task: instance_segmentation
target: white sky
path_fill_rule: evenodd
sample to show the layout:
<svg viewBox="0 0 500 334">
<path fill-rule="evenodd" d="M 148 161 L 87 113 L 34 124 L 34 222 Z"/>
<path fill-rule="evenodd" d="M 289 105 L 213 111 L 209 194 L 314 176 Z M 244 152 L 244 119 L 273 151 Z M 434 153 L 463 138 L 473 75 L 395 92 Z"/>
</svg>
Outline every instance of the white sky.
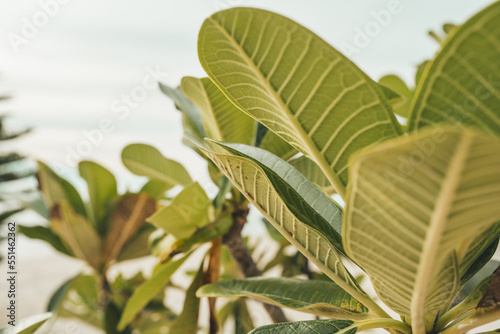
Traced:
<svg viewBox="0 0 500 334">
<path fill-rule="evenodd" d="M 373 13 L 387 9 L 392 0 L 304 1 L 187 0 L 183 1 L 157 0 L 132 1 L 128 0 L 59 0 L 68 3 L 59 6 L 54 15 L 16 52 L 9 41 L 13 34 L 21 34 L 26 19 L 32 22 L 34 16 L 40 18 L 41 4 L 52 3 L 58 0 L 16 0 L 0 2 L 0 92 L 10 93 L 15 97 L 10 103 L 4 103 L 0 110 L 8 110 L 18 123 L 34 127 L 34 133 L 16 143 L 16 147 L 34 157 L 46 161 L 68 176 L 74 176 L 74 171 L 65 167 L 69 148 L 75 149 L 85 138 L 83 132 L 98 128 L 101 119 L 110 118 L 114 126 L 113 132 L 105 135 L 86 158 L 98 161 L 119 175 L 126 173 L 119 160 L 121 150 L 127 143 L 144 142 L 157 146 L 165 155 L 183 162 L 194 175 L 206 183 L 208 179 L 201 164 L 192 162 L 198 157 L 180 144 L 181 134 L 179 114 L 173 110 L 172 104 L 156 89 L 149 91 L 146 98 L 124 119 L 120 119 L 111 110 L 112 103 L 139 85 L 147 74 L 145 67 L 160 68 L 168 74 L 163 81 L 176 86 L 184 75 L 204 76 L 203 71 L 198 62 L 196 48 L 198 30 L 205 18 L 218 9 L 234 6 L 254 6 L 279 12 L 305 25 L 337 48 L 346 43 L 353 45 L 357 29 L 365 30 L 367 24 L 374 21 Z M 493 1 L 487 0 L 425 0 L 421 1 L 399 0 L 401 12 L 390 17 L 390 22 L 352 59 L 374 79 L 388 73 L 397 73 L 411 83 L 416 65 L 433 55 L 439 46 L 426 35 L 429 29 L 438 30 L 444 22 L 460 23 Z M 132 185 L 130 176 L 122 179 L 122 186 Z"/>
</svg>

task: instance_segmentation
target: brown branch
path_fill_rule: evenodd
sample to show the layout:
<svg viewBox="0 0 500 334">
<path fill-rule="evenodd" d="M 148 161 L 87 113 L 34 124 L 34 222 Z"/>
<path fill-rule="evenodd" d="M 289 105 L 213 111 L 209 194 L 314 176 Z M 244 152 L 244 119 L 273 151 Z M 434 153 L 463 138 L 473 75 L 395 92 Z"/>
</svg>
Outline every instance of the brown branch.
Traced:
<svg viewBox="0 0 500 334">
<path fill-rule="evenodd" d="M 253 260 L 245 244 L 243 237 L 241 236 L 241 232 L 247 220 L 249 209 L 247 205 L 242 205 L 240 206 L 235 206 L 232 213 L 233 224 L 229 231 L 223 236 L 223 242 L 228 248 L 232 256 L 236 262 L 239 268 L 245 277 L 252 277 L 261 276 L 262 274 Z M 281 309 L 273 305 L 263 304 L 270 317 L 275 323 L 288 322 L 288 320 Z"/>
<path fill-rule="evenodd" d="M 219 281 L 220 274 L 221 260 L 221 252 L 222 238 L 218 237 L 212 241 L 212 246 L 209 252 L 208 267 L 206 273 L 205 271 L 204 283 L 207 284 L 215 283 Z M 210 334 L 216 334 L 219 330 L 219 324 L 217 319 L 216 302 L 217 299 L 213 297 L 209 297 L 208 299 L 210 314 Z"/>
</svg>

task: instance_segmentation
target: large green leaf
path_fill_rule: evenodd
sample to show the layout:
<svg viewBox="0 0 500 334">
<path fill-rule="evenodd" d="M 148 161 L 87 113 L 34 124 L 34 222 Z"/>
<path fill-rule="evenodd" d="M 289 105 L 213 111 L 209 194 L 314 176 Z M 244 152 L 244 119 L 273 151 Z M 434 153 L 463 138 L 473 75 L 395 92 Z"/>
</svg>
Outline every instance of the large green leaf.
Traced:
<svg viewBox="0 0 500 334">
<path fill-rule="evenodd" d="M 181 191 L 168 206 L 162 208 L 149 218 L 148 221 L 170 233 L 178 239 L 185 239 L 189 237 L 198 229 L 206 225 L 209 221 L 208 212 L 208 208 L 210 201 L 206 193 L 199 184 L 195 182 Z"/>
<path fill-rule="evenodd" d="M 351 183 L 348 191 L 347 212 L 344 218 L 344 243 L 347 253 L 369 274 L 380 297 L 389 306 L 402 315 L 411 316 L 415 332 L 421 327 L 424 316 L 432 314 L 445 305 L 458 291 L 459 278 L 458 266 L 463 260 L 469 245 L 481 233 L 496 223 L 500 216 L 500 168 L 500 140 L 467 130 L 460 130 L 436 128 L 407 138 L 399 138 L 370 149 L 357 156 L 351 166 Z"/>
<path fill-rule="evenodd" d="M 92 221 L 97 231 L 102 235 L 104 235 L 107 229 L 107 217 L 111 207 L 111 201 L 117 194 L 117 186 L 115 178 L 111 172 L 97 163 L 89 161 L 83 161 L 78 164 L 80 175 L 84 178 L 87 183 L 91 207 Z"/>
<path fill-rule="evenodd" d="M 136 289 L 126 305 L 117 328 L 122 331 L 146 305 L 159 293 L 164 289 L 165 285 L 169 282 L 170 278 L 175 272 L 187 259 L 192 254 L 189 253 L 174 261 L 170 261 L 155 268 L 151 278 L 142 284 Z"/>
<path fill-rule="evenodd" d="M 109 230 L 106 236 L 104 250 L 104 259 L 107 263 L 117 259 L 122 249 L 136 234 L 140 228 L 146 224 L 146 219 L 156 211 L 156 200 L 145 194 L 124 195 L 118 203 L 111 214 L 111 221 Z"/>
<path fill-rule="evenodd" d="M 181 88 L 183 92 L 200 110 L 206 135 L 210 138 L 215 140 L 248 144 L 253 144 L 256 133 L 256 122 L 240 110 L 228 100 L 216 85 L 208 78 L 204 78 L 200 79 L 192 77 L 183 77 L 181 84 Z"/>
<path fill-rule="evenodd" d="M 368 309 L 361 304 L 337 285 L 332 282 L 320 280 L 303 280 L 292 278 L 268 278 L 261 277 L 241 280 L 227 280 L 212 284 L 203 286 L 197 293 L 198 296 L 207 297 L 250 297 L 260 301 L 300 311 L 337 319 L 345 319 L 358 320 L 367 318 Z"/>
<path fill-rule="evenodd" d="M 0 328 L 0 334 L 31 334 L 38 333 L 42 334 L 38 329 L 53 316 L 52 313 L 45 313 L 43 314 L 36 315 L 28 318 L 19 320 L 20 321 L 15 321 L 15 326 L 7 325 L 4 327 Z M 48 333 L 44 329 L 43 333 Z"/>
<path fill-rule="evenodd" d="M 191 284 L 187 290 L 185 296 L 183 308 L 181 313 L 175 320 L 169 330 L 169 334 L 196 334 L 198 331 L 198 320 L 200 309 L 200 299 L 197 297 L 196 292 L 203 283 L 203 263 L 204 265 L 203 257 L 200 267 L 195 276 Z"/>
<path fill-rule="evenodd" d="M 500 61 L 500 27 L 497 23 L 500 19 L 500 2 L 496 2 L 473 17 L 463 25 L 453 30 L 449 35 L 442 49 L 425 71 L 416 91 L 409 122 L 410 131 L 436 123 L 456 123 L 474 126 L 484 131 L 500 136 Z"/>
<path fill-rule="evenodd" d="M 341 262 L 339 251 L 342 247 L 340 236 L 342 210 L 331 200 L 293 167 L 270 153 L 254 147 L 240 144 L 220 144 L 228 153 L 217 152 L 197 143 L 199 147 L 225 174 L 233 183 L 238 190 L 248 198 L 282 235 L 335 282 L 370 309 L 378 307 L 372 305 L 368 306 L 369 300 L 366 295 L 360 288 Z"/>
<path fill-rule="evenodd" d="M 101 254 L 102 248 L 101 239 L 89 221 L 74 211 L 67 201 L 61 200 L 52 207 L 50 215 L 50 227 L 59 237 L 66 248 L 70 250 L 74 256 L 84 260 L 94 268 L 98 269 L 101 263 Z"/>
<path fill-rule="evenodd" d="M 347 164 L 349 156 L 357 150 L 383 140 L 397 136 L 402 132 L 381 88 L 345 57 L 309 30 L 282 16 L 262 10 L 247 8 L 233 8 L 214 14 L 204 22 L 199 35 L 198 50 L 201 64 L 209 76 L 233 103 L 317 163 L 340 194 L 344 194 L 348 177 Z"/>
<path fill-rule="evenodd" d="M 155 148 L 149 145 L 143 144 L 131 144 L 124 148 L 122 152 L 122 162 L 132 173 L 143 176 L 147 176 L 151 179 L 164 182 L 166 186 L 172 187 L 176 185 L 186 186 L 192 183 L 192 179 L 184 167 L 180 163 L 166 158 Z"/>
</svg>

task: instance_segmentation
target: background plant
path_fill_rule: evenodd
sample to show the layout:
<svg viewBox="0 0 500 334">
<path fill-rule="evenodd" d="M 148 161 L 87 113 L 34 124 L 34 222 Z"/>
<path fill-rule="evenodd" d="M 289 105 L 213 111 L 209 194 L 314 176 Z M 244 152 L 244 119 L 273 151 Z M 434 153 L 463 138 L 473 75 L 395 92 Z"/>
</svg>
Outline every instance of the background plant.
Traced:
<svg viewBox="0 0 500 334">
<path fill-rule="evenodd" d="M 203 284 L 211 283 L 226 279 L 259 276 L 279 265 L 284 276 L 306 275 L 310 277 L 321 276 L 310 269 L 306 258 L 299 253 L 291 256 L 284 253 L 289 243 L 270 226 L 266 225 L 270 234 L 279 245 L 276 257 L 268 263 L 252 258 L 252 247 L 240 234 L 246 222 L 249 209 L 247 200 L 200 151 L 187 141 L 188 146 L 196 150 L 208 163 L 208 172 L 219 190 L 212 201 L 198 183 L 187 184 L 173 199 L 166 199 L 165 206 L 147 220 L 159 228 L 151 240 L 153 253 L 159 257 L 165 267 L 172 263 L 172 257 L 181 253 L 190 255 L 193 250 L 206 243 L 211 243 L 211 247 L 206 256 L 208 262 L 201 281 L 194 277 L 193 282 L 187 293 L 183 311 L 176 323 L 184 322 L 184 326 L 172 326 L 171 332 L 193 333 L 197 331 L 199 302 L 195 294 L 196 289 Z M 183 124 L 185 131 L 200 139 L 207 135 L 222 140 L 263 146 L 286 158 L 293 156 L 297 152 L 261 125 L 237 110 L 221 93 L 208 78 L 201 79 L 185 77 L 178 89 L 160 85 L 163 92 L 173 100 L 183 116 Z M 145 188 L 154 183 L 164 191 L 172 184 L 172 179 L 186 179 L 184 171 L 178 164 L 164 157 L 153 147 L 142 144 L 132 144 L 124 149 L 122 156 L 123 163 L 133 173 L 150 178 Z M 214 333 L 220 330 L 231 314 L 236 332 L 246 333 L 253 328 L 253 322 L 244 299 L 227 303 L 217 312 L 214 299 L 209 300 L 211 313 L 210 332 Z M 121 321 L 123 327 L 152 295 L 143 291 L 156 291 L 163 288 L 170 277 L 162 275 L 159 271 L 138 290 L 130 300 Z M 266 310 L 275 323 L 286 321 L 284 314 L 276 307 L 267 304 Z M 313 173 L 318 170 L 311 168 L 311 176 L 323 181 L 320 176 Z M 300 160 L 306 169 L 312 167 L 304 161 Z"/>
</svg>

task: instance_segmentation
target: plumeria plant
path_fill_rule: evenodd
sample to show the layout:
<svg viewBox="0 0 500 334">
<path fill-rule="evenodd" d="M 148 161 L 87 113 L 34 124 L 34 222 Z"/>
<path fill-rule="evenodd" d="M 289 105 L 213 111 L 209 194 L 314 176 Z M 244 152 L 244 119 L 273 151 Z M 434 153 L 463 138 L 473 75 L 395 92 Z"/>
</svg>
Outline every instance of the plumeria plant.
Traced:
<svg viewBox="0 0 500 334">
<path fill-rule="evenodd" d="M 490 260 L 497 247 L 500 234 L 500 28 L 500 3 L 496 2 L 460 26 L 446 26 L 448 33 L 435 57 L 420 68 L 416 89 L 402 94 L 399 81 L 388 78 L 377 84 L 348 59 L 309 30 L 278 14 L 251 8 L 234 8 L 216 13 L 204 21 L 199 34 L 198 49 L 200 61 L 209 78 L 183 80 L 184 91 L 201 105 L 216 91 L 219 98 L 210 104 L 214 113 L 220 113 L 224 120 L 232 120 L 239 111 L 251 117 L 299 152 L 294 158 L 316 168 L 346 205 L 339 204 L 288 159 L 266 149 L 222 140 L 214 132 L 205 134 L 207 141 L 194 131 L 188 131 L 187 140 L 204 153 L 289 242 L 332 280 L 326 281 L 279 278 L 257 278 L 225 281 L 201 287 L 197 296 L 216 297 L 249 297 L 321 316 L 325 319 L 269 325 L 256 329 L 251 333 L 355 333 L 366 329 L 381 328 L 393 333 L 462 333 L 500 318 L 498 264 Z M 368 275 L 379 299 L 392 311 L 385 308 L 364 290 L 346 267 L 347 263 L 356 265 Z M 229 102 L 233 107 L 230 112 L 223 108 Z M 248 125 L 237 123 L 235 131 Z"/>
</svg>

